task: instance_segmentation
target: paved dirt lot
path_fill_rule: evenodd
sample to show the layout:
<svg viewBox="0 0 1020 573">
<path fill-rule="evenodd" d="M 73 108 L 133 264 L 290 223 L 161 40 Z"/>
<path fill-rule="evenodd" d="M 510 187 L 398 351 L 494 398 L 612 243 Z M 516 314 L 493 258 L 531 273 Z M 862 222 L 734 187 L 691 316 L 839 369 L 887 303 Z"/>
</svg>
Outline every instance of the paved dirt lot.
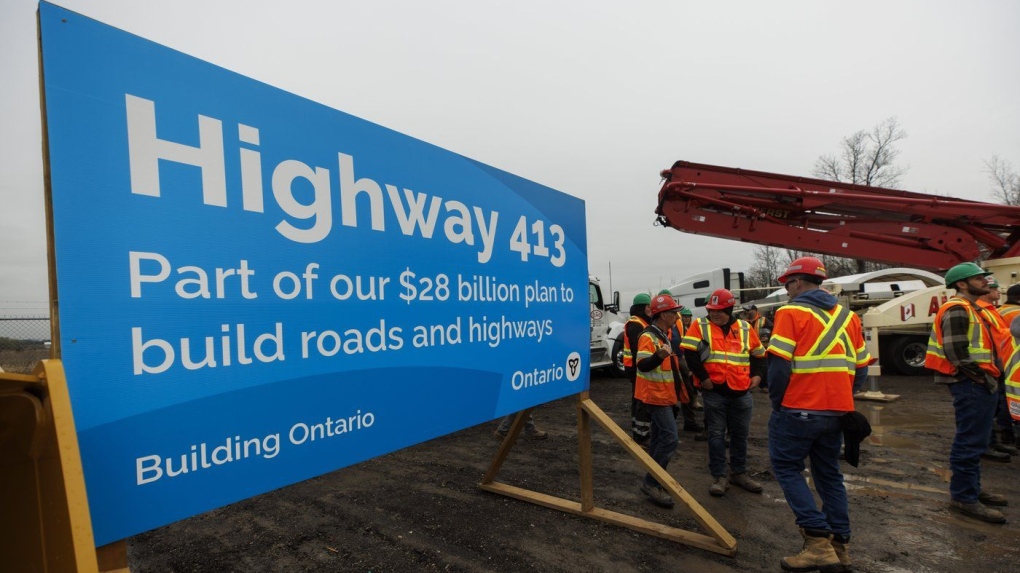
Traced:
<svg viewBox="0 0 1020 573">
<path fill-rule="evenodd" d="M 425 571 L 484 572 L 536 571 L 543 572 L 779 571 L 779 559 L 801 546 L 791 514 L 769 470 L 765 431 L 769 410 L 766 395 L 757 392 L 748 464 L 752 473 L 766 484 L 762 495 L 731 489 L 723 499 L 708 496 L 707 446 L 685 434 L 669 471 L 738 541 L 737 556 L 730 558 L 486 492 L 477 487 L 499 444 L 491 435 L 495 423 L 482 425 L 161 528 L 129 539 L 129 558 L 132 572 L 350 572 L 407 573 Z M 882 377 L 881 390 L 903 397 L 894 403 L 858 402 L 858 410 L 869 416 L 876 433 L 863 444 L 860 469 L 844 465 L 850 498 L 855 570 L 870 572 L 1020 572 L 1020 459 L 1007 464 L 984 462 L 984 489 L 1012 495 L 1005 526 L 993 526 L 948 513 L 948 452 L 954 428 L 948 391 L 931 383 L 930 378 Z M 537 423 L 551 434 L 549 440 L 517 444 L 497 480 L 572 500 L 579 500 L 575 399 L 564 399 L 536 409 Z M 698 525 L 686 509 L 662 510 L 650 504 L 638 490 L 642 472 L 608 434 L 594 427 L 595 505 L 697 532 Z M 623 427 L 628 427 L 628 382 L 595 374 L 590 397 Z"/>
</svg>

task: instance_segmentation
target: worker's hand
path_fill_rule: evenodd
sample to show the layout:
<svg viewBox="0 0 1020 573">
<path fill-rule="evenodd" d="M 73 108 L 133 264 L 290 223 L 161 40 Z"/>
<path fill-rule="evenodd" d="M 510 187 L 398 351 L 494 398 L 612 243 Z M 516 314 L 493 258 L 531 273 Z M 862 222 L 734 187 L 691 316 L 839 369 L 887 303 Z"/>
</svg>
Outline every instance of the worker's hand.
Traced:
<svg viewBox="0 0 1020 573">
<path fill-rule="evenodd" d="M 702 389 L 707 390 L 705 391 L 710 391 L 712 390 L 714 386 L 713 382 L 709 379 L 708 379 L 701 382 Z"/>
<path fill-rule="evenodd" d="M 750 389 L 754 389 L 758 387 L 760 385 L 761 381 L 761 377 L 759 376 L 752 376 L 750 379 Z"/>
<path fill-rule="evenodd" d="M 672 349 L 667 345 L 661 347 L 656 351 L 656 355 L 663 359 L 669 357 L 672 353 Z"/>
</svg>

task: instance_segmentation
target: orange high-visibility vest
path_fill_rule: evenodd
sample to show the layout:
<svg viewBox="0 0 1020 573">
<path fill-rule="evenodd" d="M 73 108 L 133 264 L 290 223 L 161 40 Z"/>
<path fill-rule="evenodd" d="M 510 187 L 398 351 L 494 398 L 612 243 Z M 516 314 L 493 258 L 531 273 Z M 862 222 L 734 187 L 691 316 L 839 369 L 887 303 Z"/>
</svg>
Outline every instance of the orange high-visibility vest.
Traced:
<svg viewBox="0 0 1020 573">
<path fill-rule="evenodd" d="M 975 302 L 984 310 L 987 317 L 992 326 L 992 338 L 996 348 L 999 361 L 997 364 L 1004 373 L 1003 366 L 1013 353 L 1014 343 L 1013 338 L 1009 330 L 1009 324 L 999 312 L 997 308 L 991 304 L 979 299 Z"/>
<path fill-rule="evenodd" d="M 765 317 L 759 314 L 757 318 L 752 321 L 748 321 L 756 334 L 761 338 L 761 332 L 767 323 Z"/>
<path fill-rule="evenodd" d="M 997 310 L 1004 320 L 1005 324 L 1008 326 L 1016 316 L 1020 315 L 1020 304 L 1009 303 L 1005 303 L 998 308 Z"/>
<path fill-rule="evenodd" d="M 702 362 L 712 381 L 724 381 L 731 390 L 744 391 L 750 387 L 750 356 L 760 358 L 765 355 L 765 350 L 756 333 L 746 321 L 738 319 L 727 327 L 728 333 L 724 333 L 723 329 L 706 318 L 701 318 L 692 322 L 681 343 L 681 348 L 698 352 L 700 343 L 704 343 L 700 350 Z"/>
<path fill-rule="evenodd" d="M 943 344 L 943 332 L 942 323 L 945 312 L 955 306 L 963 306 L 967 312 L 969 320 L 968 331 L 968 352 L 972 360 L 983 370 L 996 379 L 1001 372 L 995 362 L 995 342 L 991 333 L 994 323 L 989 311 L 960 297 L 954 296 L 940 307 L 936 315 L 929 341 L 925 362 L 925 367 L 950 376 L 956 375 L 958 369 L 945 356 Z"/>
<path fill-rule="evenodd" d="M 1005 380 L 1005 391 L 1007 400 L 1008 412 L 1016 422 L 1020 422 L 1020 341 L 1012 337 L 1011 333 L 1007 332 L 1013 344 L 1013 349 L 1007 360 L 1004 368 Z M 1002 317 L 1008 332 L 1011 322 L 1020 315 L 1020 304 L 1007 303 L 999 307 L 998 311 Z"/>
<path fill-rule="evenodd" d="M 1004 369 L 1005 375 L 1005 389 L 1008 411 L 1013 420 L 1020 422 L 1020 343 L 1014 340 L 1014 349 L 1012 354 L 1009 358 Z"/>
<path fill-rule="evenodd" d="M 782 403 L 783 407 L 798 410 L 833 411 L 849 412 L 854 410 L 853 385 L 857 369 L 865 367 L 873 361 L 866 347 L 859 317 L 840 305 L 828 310 L 804 303 L 793 302 L 781 307 L 776 313 L 768 352 L 791 362 L 791 376 Z"/>
<path fill-rule="evenodd" d="M 624 334 L 624 351 L 622 362 L 626 368 L 634 367 L 634 359 L 631 342 L 627 334 L 626 324 L 625 323 Z M 642 330 L 648 327 L 648 323 L 643 318 L 636 316 L 631 316 L 626 323 L 634 322 L 641 325 Z"/>
<path fill-rule="evenodd" d="M 653 370 L 646 372 L 636 369 L 635 398 L 646 404 L 655 405 L 673 405 L 679 402 L 674 384 L 673 367 L 679 368 L 678 358 L 672 354 Z M 655 327 L 648 327 L 642 333 L 638 341 L 638 352 L 636 358 L 635 365 L 658 351 L 662 347 L 671 344 L 668 339 L 660 335 L 661 331 Z"/>
</svg>

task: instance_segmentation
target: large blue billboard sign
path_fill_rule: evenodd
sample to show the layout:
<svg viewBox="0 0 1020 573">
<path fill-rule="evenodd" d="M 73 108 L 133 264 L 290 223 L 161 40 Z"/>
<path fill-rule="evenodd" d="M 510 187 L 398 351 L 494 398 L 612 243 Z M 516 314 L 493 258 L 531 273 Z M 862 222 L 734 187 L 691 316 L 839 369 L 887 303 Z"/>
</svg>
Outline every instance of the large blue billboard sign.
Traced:
<svg viewBox="0 0 1020 573">
<path fill-rule="evenodd" d="M 198 513 L 587 389 L 589 324 L 584 203 L 571 196 L 228 71 L 44 2 L 40 7 L 45 109 L 61 348 L 81 451 L 96 543 L 101 545 Z"/>
</svg>

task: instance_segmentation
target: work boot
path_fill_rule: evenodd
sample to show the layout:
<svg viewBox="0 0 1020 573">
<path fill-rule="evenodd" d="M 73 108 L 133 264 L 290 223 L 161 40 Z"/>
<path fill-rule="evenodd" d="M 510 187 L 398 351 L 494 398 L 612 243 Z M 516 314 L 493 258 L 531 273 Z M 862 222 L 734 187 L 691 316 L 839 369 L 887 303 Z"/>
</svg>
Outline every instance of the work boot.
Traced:
<svg viewBox="0 0 1020 573">
<path fill-rule="evenodd" d="M 851 559 L 849 553 L 849 539 L 845 537 L 845 541 L 839 541 L 834 534 L 831 543 L 844 572 L 850 572 L 853 568 Z"/>
<path fill-rule="evenodd" d="M 990 523 L 1001 524 L 1006 522 L 1004 515 L 998 511 L 987 507 L 980 502 L 969 503 L 965 503 L 954 500 L 951 500 L 949 508 L 952 511 Z"/>
<path fill-rule="evenodd" d="M 979 502 L 987 506 L 1008 506 L 1008 499 L 1002 495 L 981 491 L 979 494 Z"/>
<path fill-rule="evenodd" d="M 784 571 L 803 572 L 821 571 L 823 573 L 836 573 L 844 570 L 843 566 L 840 561 L 831 542 L 833 536 L 826 531 L 818 530 L 807 530 L 801 527 L 800 532 L 804 539 L 804 546 L 797 555 L 781 558 L 781 567 Z"/>
<path fill-rule="evenodd" d="M 1011 457 L 1009 454 L 989 449 L 979 455 L 983 459 L 1003 463 L 1007 463 L 1011 461 Z"/>
<path fill-rule="evenodd" d="M 996 443 L 989 445 L 991 449 L 997 452 L 1007 454 L 1013 456 L 1020 455 L 1020 449 L 1013 446 L 1002 443 Z"/>
<path fill-rule="evenodd" d="M 665 490 L 655 485 L 642 484 L 640 489 L 649 499 L 654 504 L 664 508 L 671 509 L 674 505 L 674 500 Z"/>
<path fill-rule="evenodd" d="M 542 440 L 547 439 L 548 435 L 546 431 L 540 430 L 535 428 L 530 431 L 527 430 L 522 433 L 524 438 L 527 440 Z"/>
<path fill-rule="evenodd" d="M 761 483 L 749 477 L 746 472 L 730 474 L 729 482 L 744 489 L 749 492 L 754 493 L 760 493 L 763 491 L 763 487 Z"/>
<path fill-rule="evenodd" d="M 722 497 L 729 488 L 729 481 L 727 477 L 723 476 L 720 476 L 715 478 L 709 489 L 710 494 L 715 497 Z"/>
</svg>

